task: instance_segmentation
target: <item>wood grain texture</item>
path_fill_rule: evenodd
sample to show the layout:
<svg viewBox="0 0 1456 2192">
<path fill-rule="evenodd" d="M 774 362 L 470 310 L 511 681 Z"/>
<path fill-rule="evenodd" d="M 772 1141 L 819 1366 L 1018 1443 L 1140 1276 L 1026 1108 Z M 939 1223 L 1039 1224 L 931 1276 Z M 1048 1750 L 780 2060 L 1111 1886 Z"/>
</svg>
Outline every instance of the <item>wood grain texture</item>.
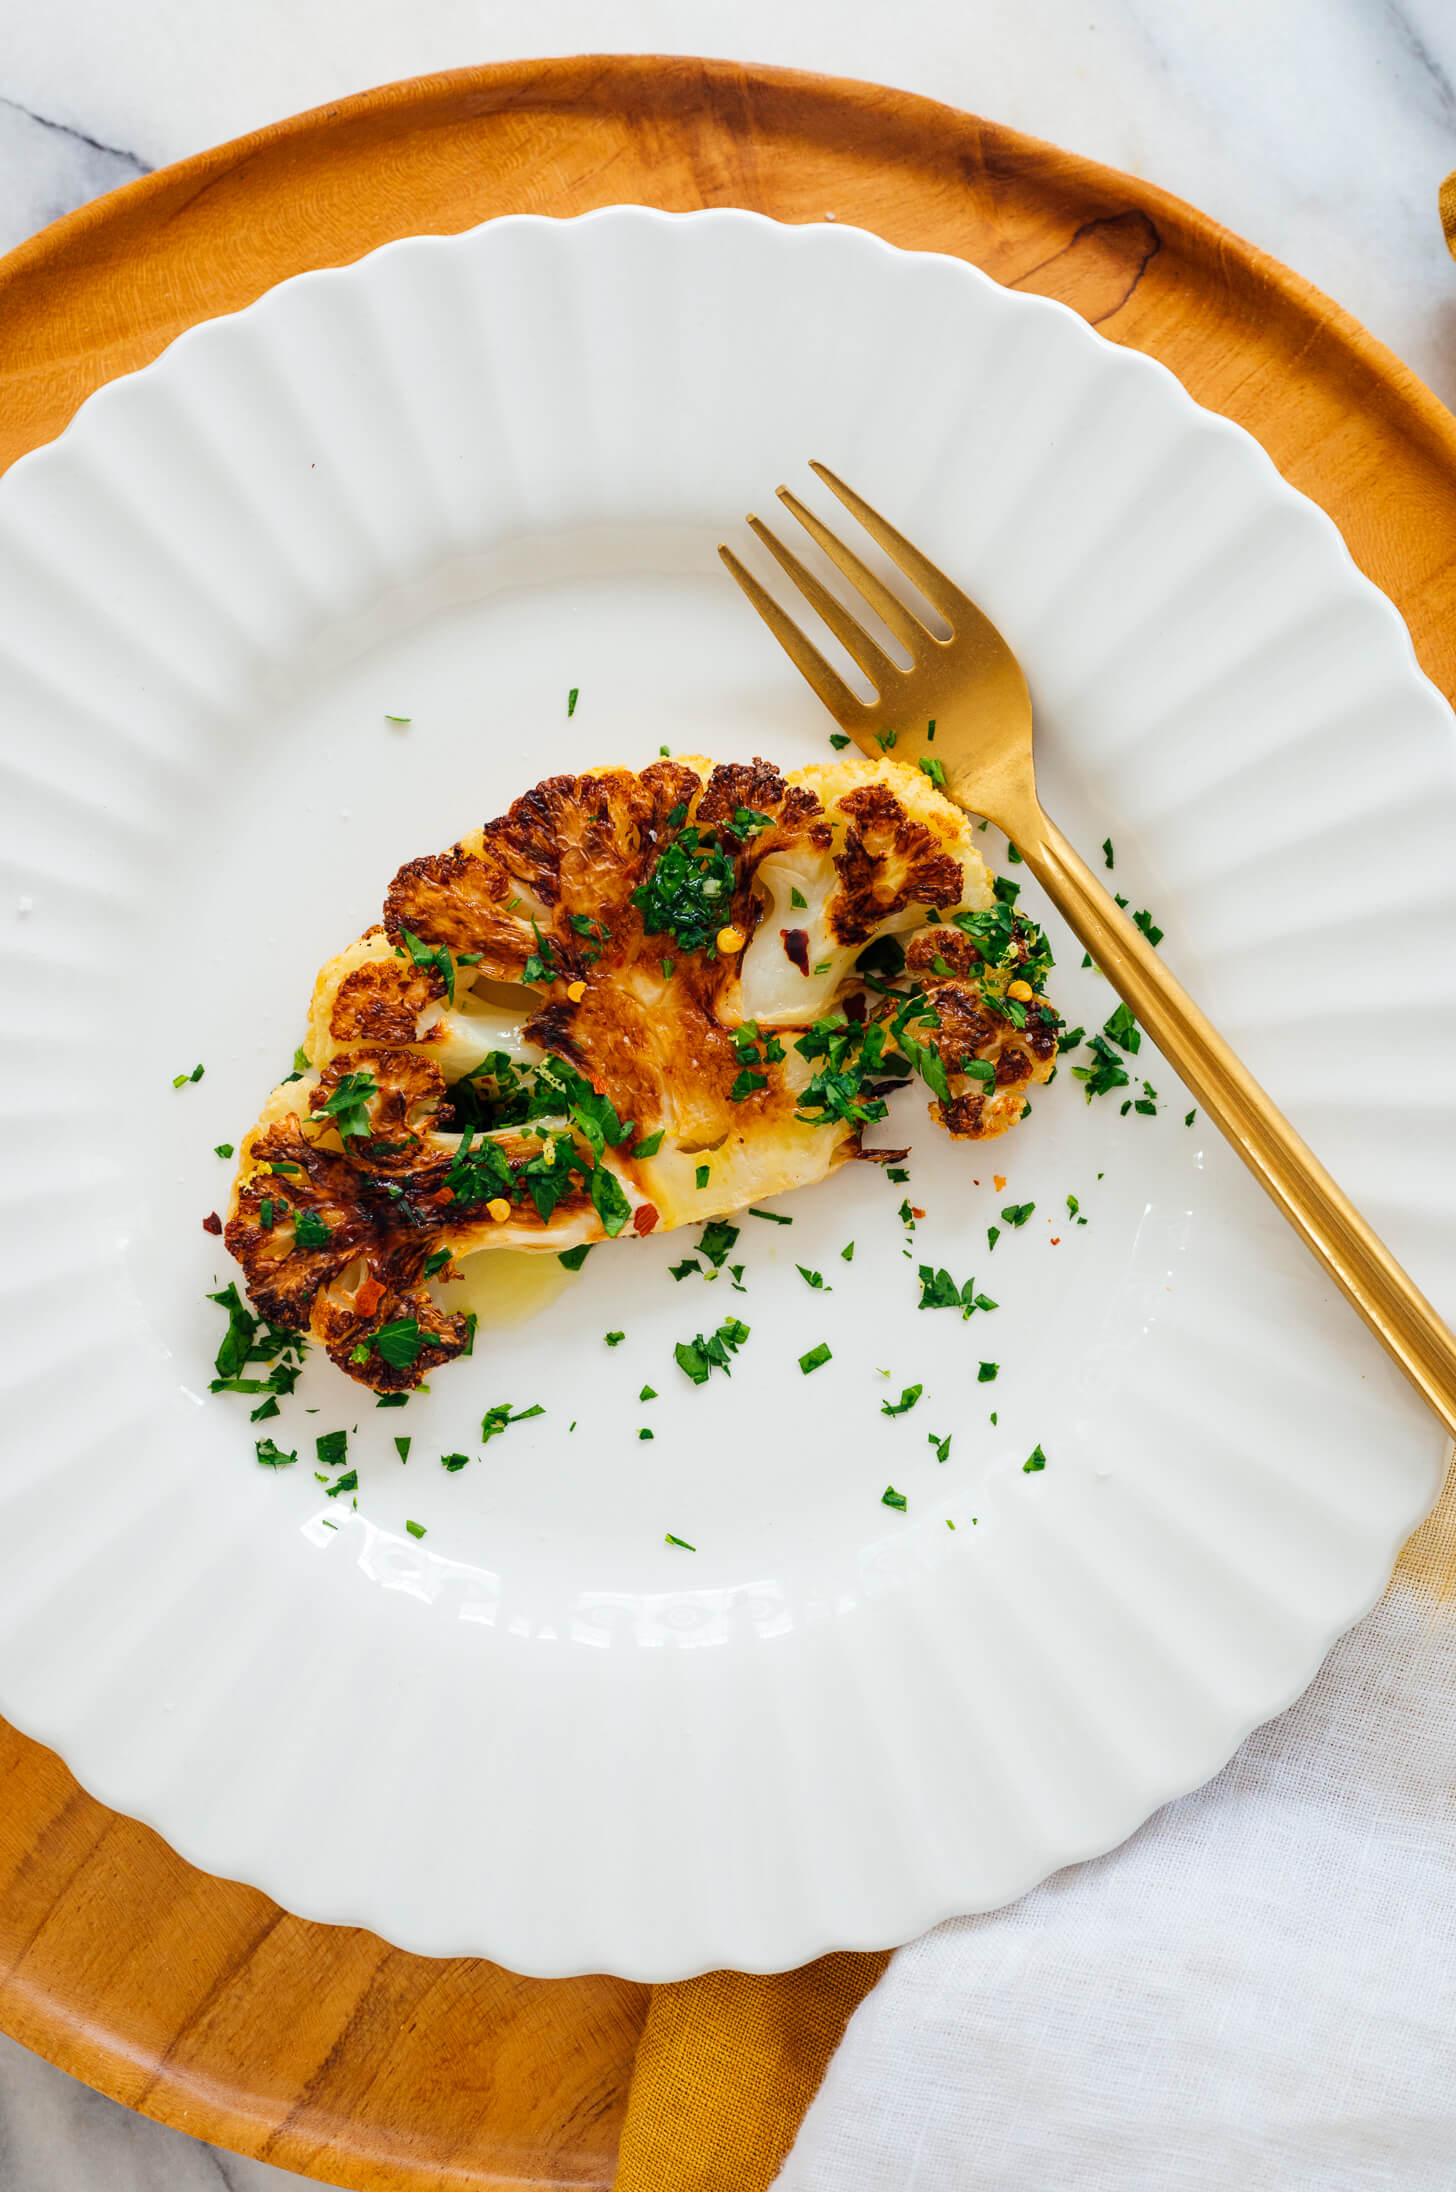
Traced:
<svg viewBox="0 0 1456 2192">
<path fill-rule="evenodd" d="M 833 214 L 903 245 L 955 253 L 1010 285 L 1063 299 L 1111 338 L 1163 358 L 1199 399 L 1251 429 L 1290 479 L 1334 515 L 1360 565 L 1403 609 L 1425 668 L 1448 695 L 1456 689 L 1456 422 L 1393 356 L 1308 285 L 1166 193 L 971 117 L 901 93 L 783 72 L 677 59 L 583 58 L 469 71 L 390 87 L 288 122 L 139 181 L 63 220 L 0 263 L 0 468 L 59 432 L 93 388 L 146 362 L 197 320 L 238 309 L 290 273 L 346 262 L 406 232 L 453 232 L 507 211 L 569 214 L 624 200 L 674 209 L 740 204 L 795 223 Z M 647 1993 L 608 1978 L 540 1984 L 480 1962 L 429 1962 L 391 1950 L 369 1934 L 294 1921 L 253 1891 L 195 1873 L 148 1830 L 108 1813 L 82 1792 L 53 1754 L 0 1726 L 0 2024 L 19 2040 L 132 2107 L 251 2155 L 363 2191 L 609 2185 Z"/>
</svg>

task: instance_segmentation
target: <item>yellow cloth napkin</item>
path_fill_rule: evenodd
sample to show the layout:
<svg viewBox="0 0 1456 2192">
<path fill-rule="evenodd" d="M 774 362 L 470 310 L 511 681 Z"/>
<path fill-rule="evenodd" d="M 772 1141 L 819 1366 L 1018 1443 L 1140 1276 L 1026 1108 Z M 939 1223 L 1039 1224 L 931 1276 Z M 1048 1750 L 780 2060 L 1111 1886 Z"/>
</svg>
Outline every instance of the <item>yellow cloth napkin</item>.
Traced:
<svg viewBox="0 0 1456 2192">
<path fill-rule="evenodd" d="M 788 1974 L 766 1977 L 723 1971 L 654 1989 L 634 2068 L 615 2192 L 765 2192 L 778 2172 L 853 2010 L 886 1967 L 888 1954 L 837 1953 Z"/>
</svg>

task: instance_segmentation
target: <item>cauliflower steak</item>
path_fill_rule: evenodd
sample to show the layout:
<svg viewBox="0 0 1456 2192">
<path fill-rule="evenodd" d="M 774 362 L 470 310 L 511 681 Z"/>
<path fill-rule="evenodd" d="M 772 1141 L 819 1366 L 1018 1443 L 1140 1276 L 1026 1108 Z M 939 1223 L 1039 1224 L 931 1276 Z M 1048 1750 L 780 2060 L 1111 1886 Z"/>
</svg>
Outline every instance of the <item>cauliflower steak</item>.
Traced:
<svg viewBox="0 0 1456 2192">
<path fill-rule="evenodd" d="M 886 1094 L 915 1075 L 929 1086 L 932 1117 L 956 1138 L 1002 1134 L 1055 1066 L 1059 1020 L 1041 992 L 1051 962 L 1042 932 L 1015 912 L 1016 886 L 989 876 L 967 818 L 918 769 L 854 758 L 783 775 L 766 761 L 722 766 L 690 757 L 546 780 L 446 851 L 407 862 L 388 889 L 382 920 L 325 966 L 315 985 L 301 1070 L 275 1089 L 242 1146 L 225 1235 L 256 1307 L 273 1325 L 310 1334 L 351 1377 L 379 1392 L 406 1390 L 473 1343 L 473 1321 L 441 1300 L 461 1258 L 488 1246 L 560 1251 L 708 1220 L 826 1175 L 848 1159 L 902 1154 L 863 1148 L 863 1131 L 886 1116 Z"/>
</svg>

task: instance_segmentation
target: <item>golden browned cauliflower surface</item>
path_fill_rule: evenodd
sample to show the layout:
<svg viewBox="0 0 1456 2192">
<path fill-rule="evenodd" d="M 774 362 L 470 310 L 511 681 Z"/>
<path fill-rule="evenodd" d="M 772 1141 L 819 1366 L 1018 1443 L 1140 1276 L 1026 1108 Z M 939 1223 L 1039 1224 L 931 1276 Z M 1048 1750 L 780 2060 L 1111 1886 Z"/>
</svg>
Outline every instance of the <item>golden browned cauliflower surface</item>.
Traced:
<svg viewBox="0 0 1456 2192">
<path fill-rule="evenodd" d="M 958 1138 L 1002 1134 L 1056 1064 L 1058 1018 L 1041 993 L 1050 961 L 1041 932 L 1014 912 L 1015 885 L 992 882 L 974 842 L 974 825 L 916 769 L 852 758 L 783 775 L 768 762 L 717 766 L 692 757 L 546 780 L 446 851 L 407 862 L 388 889 L 381 920 L 319 973 L 304 1047 L 310 1068 L 277 1087 L 243 1145 L 225 1234 L 256 1308 L 275 1325 L 310 1334 L 349 1375 L 379 1392 L 408 1389 L 473 1343 L 473 1321 L 441 1303 L 460 1258 L 485 1246 L 565 1250 L 713 1218 L 871 1155 L 863 1136 L 886 1115 L 886 1094 L 913 1075 L 928 1083 L 933 1118 Z"/>
</svg>

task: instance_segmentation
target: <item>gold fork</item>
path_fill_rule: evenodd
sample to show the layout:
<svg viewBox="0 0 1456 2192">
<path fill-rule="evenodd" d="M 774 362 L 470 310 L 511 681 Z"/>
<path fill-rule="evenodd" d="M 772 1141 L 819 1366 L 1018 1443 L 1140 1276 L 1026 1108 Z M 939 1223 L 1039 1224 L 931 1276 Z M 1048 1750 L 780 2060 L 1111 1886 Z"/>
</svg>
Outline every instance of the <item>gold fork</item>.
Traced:
<svg viewBox="0 0 1456 2192">
<path fill-rule="evenodd" d="M 1034 780 L 1032 704 L 1019 662 L 996 628 L 962 591 L 845 482 L 817 461 L 811 469 L 952 629 L 943 641 L 794 493 L 780 486 L 779 499 L 907 651 L 911 665 L 903 670 L 842 602 L 767 525 L 750 513 L 748 524 L 872 684 L 877 698 L 863 703 L 728 546 L 718 549 L 732 575 L 837 722 L 864 752 L 878 758 L 894 733 L 895 759 L 932 763 L 931 773 L 958 805 L 1000 827 L 1169 1063 L 1446 1428 L 1456 1436 L 1456 1339 L 1349 1200 L 1041 807 Z"/>
</svg>

